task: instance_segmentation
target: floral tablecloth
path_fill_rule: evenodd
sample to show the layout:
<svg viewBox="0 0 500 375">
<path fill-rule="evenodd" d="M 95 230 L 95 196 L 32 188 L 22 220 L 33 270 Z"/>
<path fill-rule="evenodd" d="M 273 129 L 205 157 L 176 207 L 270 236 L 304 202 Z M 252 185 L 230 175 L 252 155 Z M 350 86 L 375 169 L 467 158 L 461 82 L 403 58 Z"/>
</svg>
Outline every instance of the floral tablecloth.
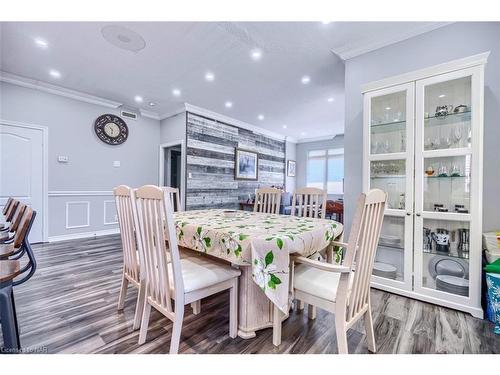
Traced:
<svg viewBox="0 0 500 375">
<path fill-rule="evenodd" d="M 306 256 L 323 249 L 342 233 L 343 228 L 341 224 L 331 220 L 295 217 L 280 215 L 238 211 L 234 217 L 227 217 L 222 210 L 200 210 L 180 212 L 175 213 L 176 232 L 179 245 L 224 259 L 234 264 L 252 266 L 253 279 L 276 306 L 285 313 L 288 309 L 289 275 L 290 254 L 295 253 Z"/>
</svg>

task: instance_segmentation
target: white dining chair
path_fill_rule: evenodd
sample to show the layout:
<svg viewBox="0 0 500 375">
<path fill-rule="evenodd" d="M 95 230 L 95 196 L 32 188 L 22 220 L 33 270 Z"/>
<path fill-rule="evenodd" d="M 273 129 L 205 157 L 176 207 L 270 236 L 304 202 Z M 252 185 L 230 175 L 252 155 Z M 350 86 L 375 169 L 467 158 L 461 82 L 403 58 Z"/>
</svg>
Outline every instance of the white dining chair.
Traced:
<svg viewBox="0 0 500 375">
<path fill-rule="evenodd" d="M 309 304 L 328 311 L 335 314 L 335 325 L 339 354 L 347 354 L 347 331 L 358 320 L 364 316 L 369 351 L 376 352 L 370 297 L 370 282 L 376 250 L 382 225 L 387 194 L 379 189 L 373 189 L 359 197 L 357 207 L 351 228 L 348 243 L 333 243 L 346 249 L 345 257 L 343 263 L 339 265 L 316 261 L 302 256 L 293 257 L 291 276 L 291 281 L 294 297 Z M 273 343 L 278 346 L 281 342 L 281 313 L 278 308 L 274 306 L 273 329 Z"/>
<path fill-rule="evenodd" d="M 136 239 L 136 233 L 133 216 L 133 208 L 131 196 L 132 189 L 125 185 L 120 185 L 113 190 L 116 206 L 118 220 L 122 245 L 124 265 L 123 265 L 122 280 L 118 302 L 118 310 L 123 310 L 128 287 L 129 283 L 133 286 L 138 289 L 138 293 L 134 318 L 133 329 L 139 329 L 143 307 L 145 288 L 144 282 L 141 283 L 141 279 L 140 262 Z"/>
<path fill-rule="evenodd" d="M 166 187 L 165 188 L 164 186 L 160 188 L 166 193 L 167 193 L 170 199 L 173 210 L 175 212 L 183 211 L 183 208 L 180 202 L 180 193 L 178 188 Z M 191 303 L 193 314 L 198 315 L 201 311 L 201 300 L 199 300 Z"/>
<path fill-rule="evenodd" d="M 254 206 L 254 212 L 266 213 L 275 214 L 279 214 L 281 194 L 283 192 L 279 189 L 275 188 L 260 188 L 256 190 L 256 194 Z"/>
<path fill-rule="evenodd" d="M 294 216 L 303 217 L 320 218 L 325 219 L 326 211 L 327 192 L 322 189 L 311 187 L 297 189 L 293 194 L 291 215 Z"/>
<path fill-rule="evenodd" d="M 143 312 L 139 337 L 139 344 L 143 344 L 146 340 L 151 308 L 154 308 L 173 322 L 170 353 L 178 353 L 185 305 L 214 294 L 229 289 L 230 298 L 229 309 L 229 336 L 234 339 L 237 334 L 238 279 L 240 271 L 229 266 L 211 261 L 204 257 L 180 258 L 175 229 L 171 201 L 167 193 L 158 187 L 151 185 L 146 185 L 132 192 L 132 197 L 135 207 L 134 219 L 138 230 L 138 238 L 139 250 L 144 261 L 143 268 L 145 270 L 146 296 Z M 175 309 L 172 303 L 172 298 L 175 302 Z"/>
<path fill-rule="evenodd" d="M 171 203 L 174 212 L 183 211 L 183 207 L 181 206 L 180 199 L 180 193 L 178 188 L 168 187 L 161 187 L 161 188 L 164 192 L 168 193 Z"/>
</svg>

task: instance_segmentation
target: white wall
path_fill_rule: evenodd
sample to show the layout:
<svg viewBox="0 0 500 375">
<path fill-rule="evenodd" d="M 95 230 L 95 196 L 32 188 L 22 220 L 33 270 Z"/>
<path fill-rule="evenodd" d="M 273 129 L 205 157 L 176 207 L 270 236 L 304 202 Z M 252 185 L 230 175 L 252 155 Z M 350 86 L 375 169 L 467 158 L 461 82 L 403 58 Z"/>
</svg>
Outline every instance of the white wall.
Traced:
<svg viewBox="0 0 500 375">
<path fill-rule="evenodd" d="M 345 81 L 346 118 L 345 127 L 345 204 L 346 214 L 345 218 L 346 228 L 349 228 L 355 206 L 356 200 L 362 189 L 362 134 L 363 104 L 361 90 L 362 84 L 476 54 L 491 50 L 485 74 L 484 159 L 483 231 L 500 229 L 500 214 L 498 208 L 498 199 L 500 188 L 500 178 L 498 178 L 498 141 L 500 137 L 500 128 L 498 124 L 500 117 L 500 22 L 490 23 L 456 23 L 351 59 L 346 62 Z"/>
<path fill-rule="evenodd" d="M 173 141 L 184 140 L 186 139 L 186 112 L 183 112 L 165 119 L 161 120 L 160 133 L 160 143 L 168 143 Z"/>
<path fill-rule="evenodd" d="M 40 125 L 48 127 L 48 145 L 49 237 L 88 232 L 94 232 L 118 228 L 115 224 L 104 224 L 115 218 L 115 209 L 111 192 L 114 187 L 120 184 L 135 186 L 146 184 L 156 184 L 158 179 L 158 148 L 160 133 L 160 121 L 140 117 L 137 121 L 125 119 L 129 129 L 129 138 L 124 144 L 117 146 L 106 145 L 96 137 L 93 126 L 95 119 L 100 115 L 107 113 L 119 115 L 119 111 L 102 106 L 91 104 L 36 90 L 0 82 L 0 118 L 7 120 Z M 72 229 L 66 229 L 66 212 L 67 202 L 87 201 L 90 221 L 88 226 Z M 68 205 L 68 215 L 78 223 L 86 223 L 87 205 L 72 204 Z M 69 162 L 64 164 L 57 161 L 59 155 L 69 156 Z M 120 161 L 122 167 L 114 168 L 113 161 Z"/>
</svg>

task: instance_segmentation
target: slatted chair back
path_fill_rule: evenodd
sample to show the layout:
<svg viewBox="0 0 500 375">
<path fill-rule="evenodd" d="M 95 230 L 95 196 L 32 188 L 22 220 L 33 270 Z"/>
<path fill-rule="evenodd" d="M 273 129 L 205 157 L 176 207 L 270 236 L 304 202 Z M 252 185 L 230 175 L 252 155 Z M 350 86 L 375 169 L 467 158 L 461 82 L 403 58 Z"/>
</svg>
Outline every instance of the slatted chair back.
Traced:
<svg viewBox="0 0 500 375">
<path fill-rule="evenodd" d="M 13 202 L 10 206 L 6 213 L 5 218 L 6 216 L 6 221 L 10 223 L 11 222 L 19 204 L 20 204 L 20 201 L 16 200 L 13 200 Z"/>
<path fill-rule="evenodd" d="M 115 200 L 122 245 L 124 262 L 124 273 L 138 283 L 140 282 L 140 262 L 138 257 L 136 236 L 134 227 L 133 210 L 131 195 L 131 188 L 125 185 L 120 185 L 113 190 Z"/>
<path fill-rule="evenodd" d="M 183 209 L 180 202 L 180 193 L 178 188 L 166 187 L 161 187 L 162 190 L 168 194 L 171 201 L 172 209 L 173 207 L 174 212 L 183 211 Z"/>
<path fill-rule="evenodd" d="M 261 188 L 256 190 L 256 196 L 254 206 L 254 212 L 277 214 L 279 213 L 281 196 L 282 190 L 275 188 Z"/>
<path fill-rule="evenodd" d="M 11 221 L 11 225 L 9 231 L 11 232 L 15 232 L 18 230 L 21 220 L 22 219 L 24 214 L 27 207 L 25 203 L 19 202 L 19 203 Z"/>
<path fill-rule="evenodd" d="M 14 198 L 10 197 L 9 197 L 4 207 L 3 208 L 2 213 L 5 217 L 10 207 L 14 200 Z"/>
<path fill-rule="evenodd" d="M 310 187 L 299 188 L 294 194 L 292 201 L 292 208 L 291 215 L 293 216 L 317 218 L 325 218 L 326 210 L 327 192 L 322 189 Z"/>
<path fill-rule="evenodd" d="M 180 259 L 173 217 L 173 211 L 169 195 L 160 188 L 152 185 L 144 185 L 133 192 L 136 211 L 135 217 L 139 234 L 139 250 L 144 263 L 146 287 L 146 295 L 149 303 L 169 318 L 174 319 L 174 311 L 172 307 L 171 299 L 175 298 L 176 304 L 184 305 L 184 289 Z M 175 295 L 171 295 L 171 287 L 175 290 Z M 172 280 L 174 285 L 170 285 Z"/>
<path fill-rule="evenodd" d="M 340 279 L 338 290 L 347 290 L 347 293 L 339 293 L 339 298 L 345 298 L 345 301 L 337 301 L 337 304 L 346 303 L 347 309 L 346 314 L 346 323 L 358 318 L 361 315 L 365 313 L 369 302 L 370 282 L 375 256 L 377 245 L 379 240 L 387 197 L 386 193 L 379 189 L 373 189 L 365 194 L 361 194 L 358 200 L 357 207 L 350 232 L 344 264 L 356 270 L 348 276 Z"/>
</svg>

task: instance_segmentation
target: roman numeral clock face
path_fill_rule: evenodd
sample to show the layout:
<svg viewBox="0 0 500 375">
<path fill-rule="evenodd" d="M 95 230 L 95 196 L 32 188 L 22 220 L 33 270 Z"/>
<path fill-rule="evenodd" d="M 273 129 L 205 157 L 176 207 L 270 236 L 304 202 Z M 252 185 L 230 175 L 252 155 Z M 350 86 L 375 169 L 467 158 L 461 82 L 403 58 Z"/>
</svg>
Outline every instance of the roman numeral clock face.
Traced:
<svg viewBox="0 0 500 375">
<path fill-rule="evenodd" d="M 107 144 L 112 145 L 119 145 L 123 143 L 127 140 L 128 134 L 128 128 L 125 122 L 119 117 L 115 115 L 109 114 L 105 114 L 98 117 L 95 122 L 94 127 L 96 134 L 100 140 Z"/>
</svg>

